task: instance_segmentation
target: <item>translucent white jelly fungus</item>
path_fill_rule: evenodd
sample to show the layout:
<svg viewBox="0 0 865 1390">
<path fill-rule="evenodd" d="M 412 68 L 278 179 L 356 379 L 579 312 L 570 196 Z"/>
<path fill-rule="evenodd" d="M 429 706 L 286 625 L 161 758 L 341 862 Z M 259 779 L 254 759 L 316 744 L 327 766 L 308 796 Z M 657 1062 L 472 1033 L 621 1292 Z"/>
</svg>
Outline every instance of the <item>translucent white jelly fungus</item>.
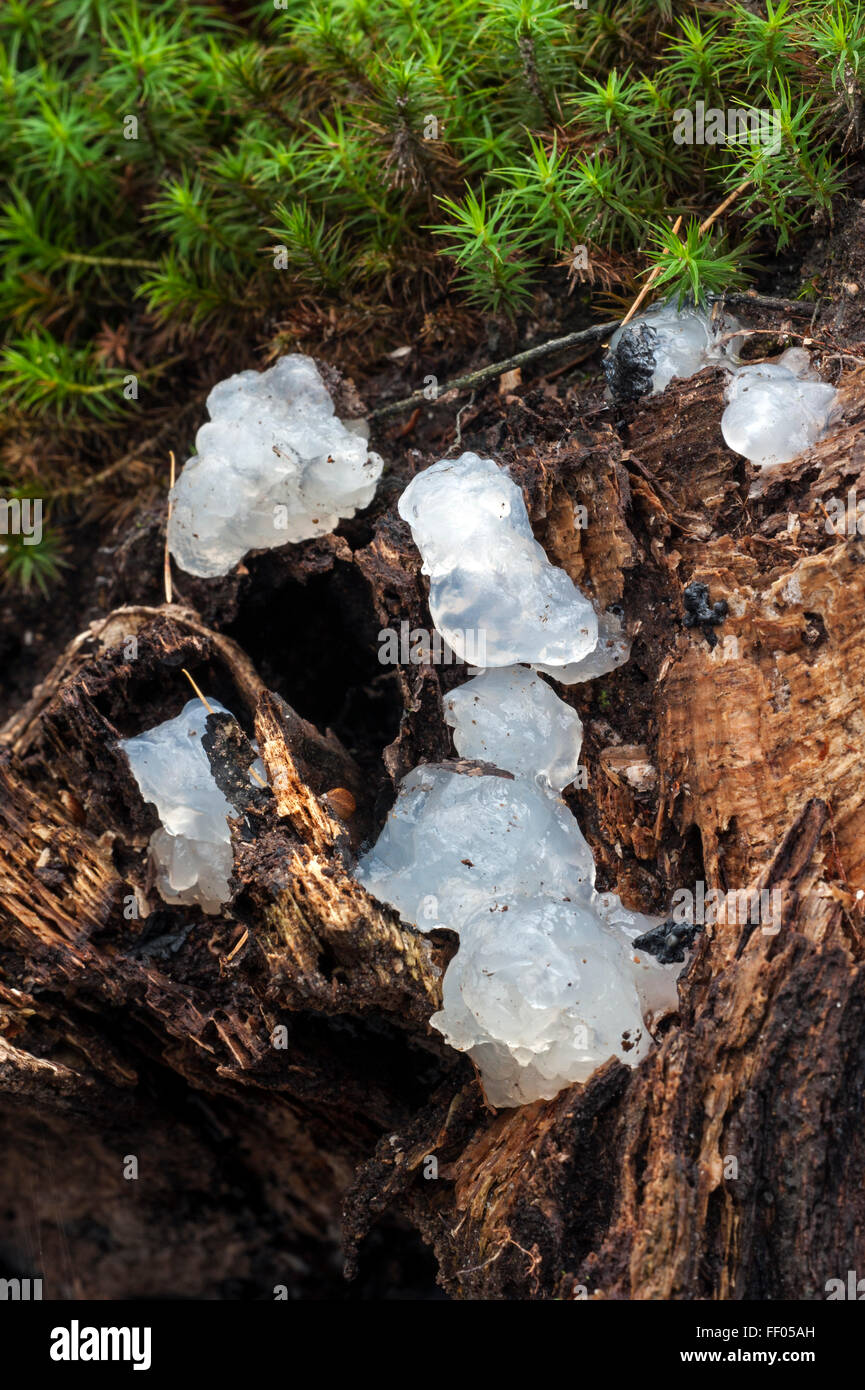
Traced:
<svg viewBox="0 0 865 1390">
<path fill-rule="evenodd" d="M 627 660 L 628 644 L 619 618 L 612 613 L 599 617 L 565 572 L 551 565 L 533 537 L 521 492 L 493 461 L 467 452 L 455 461 L 443 460 L 416 477 L 400 499 L 399 512 L 409 523 L 430 579 L 430 606 L 435 626 L 458 656 L 467 657 L 462 640 L 468 631 L 484 635 L 486 670 L 447 696 L 444 711 L 460 755 L 502 768 L 504 775 L 478 774 L 441 765 L 418 766 L 403 780 L 393 809 L 375 846 L 360 859 L 356 875 L 368 890 L 422 931 L 444 926 L 458 933 L 461 943 L 444 976 L 442 1009 L 431 1020 L 453 1047 L 468 1052 L 480 1069 L 487 1098 L 495 1106 L 511 1106 L 554 1096 L 564 1085 L 585 1080 L 612 1055 L 634 1066 L 651 1045 L 643 1014 L 676 1005 L 678 966 L 662 965 L 632 944 L 659 920 L 628 911 L 614 893 L 597 894 L 593 857 L 576 821 L 557 793 L 576 776 L 582 736 L 579 718 L 525 663 L 535 664 L 560 680 L 586 680 Z"/>
<path fill-rule="evenodd" d="M 628 660 L 630 655 L 631 643 L 625 632 L 621 618 L 609 611 L 598 614 L 598 642 L 594 650 L 581 660 L 562 667 L 554 667 L 536 662 L 536 669 L 549 675 L 562 684 L 569 685 L 580 683 L 608 674 Z"/>
<path fill-rule="evenodd" d="M 682 967 L 677 964 L 662 965 L 650 953 L 634 949 L 633 941 L 663 921 L 662 917 L 644 915 L 624 907 L 618 895 L 612 892 L 599 893 L 595 892 L 592 899 L 593 909 L 602 920 L 621 939 L 627 943 L 628 966 L 633 978 L 644 1014 L 663 1012 L 677 1007 L 678 997 L 676 981 Z"/>
<path fill-rule="evenodd" d="M 488 762 L 517 776 L 530 779 L 536 776 L 558 792 L 577 777 L 583 730 L 578 714 L 562 701 L 542 679 L 524 665 L 487 670 L 450 693 L 444 700 L 446 722 L 454 728 L 454 745 L 461 757 Z"/>
<path fill-rule="evenodd" d="M 364 421 L 342 422 L 334 413 L 333 401 L 312 359 L 299 354 L 285 355 L 266 371 L 246 370 L 217 384 L 206 399 L 210 419 L 196 434 L 196 455 L 187 461 L 171 495 L 172 514 L 168 529 L 169 547 L 179 566 L 190 574 L 207 577 L 227 574 L 249 550 L 275 547 L 330 533 L 342 518 L 349 518 L 372 501 L 383 464 L 381 458 L 367 449 L 368 430 Z"/>
<path fill-rule="evenodd" d="M 446 972 L 443 984 L 443 1009 L 430 1019 L 453 1047 L 469 1053 L 482 1072 L 487 1099 L 495 1106 L 510 1106 L 553 1097 L 565 1084 L 588 1079 L 601 1061 L 614 1055 L 633 1066 L 645 1056 L 651 1044 L 627 960 L 625 943 L 601 928 L 589 905 L 579 902 L 557 902 L 549 897 L 510 898 L 506 917 L 498 904 L 487 905 L 463 924 L 459 950 Z"/>
<path fill-rule="evenodd" d="M 614 332 L 610 340 L 605 369 L 614 395 L 635 398 L 651 390 L 651 394 L 661 393 L 674 377 L 689 378 L 711 363 L 723 360 L 737 353 L 742 340 L 724 336 L 737 331 L 740 325 L 731 315 L 712 314 L 691 306 L 678 309 L 673 299 L 654 305 Z M 642 390 L 616 392 L 616 380 L 619 373 L 629 377 L 629 362 L 646 372 Z M 626 341 L 629 352 L 623 357 Z M 647 333 L 640 334 L 644 325 Z"/>
<path fill-rule="evenodd" d="M 207 914 L 215 914 L 230 896 L 229 880 L 233 865 L 233 855 L 227 818 L 238 814 L 216 783 L 202 742 L 208 711 L 198 698 L 191 699 L 178 716 L 121 743 L 145 801 L 154 803 L 162 825 L 152 834 L 149 847 L 156 869 L 156 883 L 161 896 L 170 904 L 200 905 Z M 207 701 L 215 712 L 229 713 L 217 700 Z"/>
<path fill-rule="evenodd" d="M 777 363 L 766 362 L 743 366 L 734 373 L 727 389 L 727 405 L 721 420 L 721 430 L 727 446 L 763 469 L 791 461 L 818 441 L 829 423 L 837 392 L 811 369 L 809 355 L 806 350 L 793 348 L 783 353 Z"/>
<path fill-rule="evenodd" d="M 461 775 L 446 766 L 431 764 L 417 767 L 402 780 L 395 804 L 375 846 L 358 862 L 357 877 L 377 898 L 394 906 L 405 920 L 426 931 L 440 925 L 458 931 L 469 914 L 493 899 L 549 894 L 562 899 L 590 895 L 594 878 L 593 856 L 572 814 L 560 799 L 549 795 L 534 781 L 489 775 Z"/>
<path fill-rule="evenodd" d="M 442 1010 L 431 1020 L 455 1048 L 468 1051 L 480 1069 L 487 1097 L 494 1106 L 511 1106 L 554 1096 L 564 1085 L 583 1080 L 613 1054 L 634 1066 L 650 1045 L 642 1011 L 675 1005 L 677 966 L 665 966 L 632 948 L 633 939 L 658 921 L 624 909 L 616 895 L 595 893 L 593 857 L 575 819 L 557 796 L 530 780 L 460 774 L 441 765 L 419 766 L 403 780 L 395 806 L 375 847 L 359 862 L 357 877 L 377 898 L 394 906 L 405 920 L 425 931 L 441 925 L 459 933 L 461 947 L 445 973 Z M 520 718 L 533 718 L 528 702 L 515 722 L 521 740 Z"/>
<path fill-rule="evenodd" d="M 598 644 L 598 620 L 593 606 L 562 569 L 552 565 L 534 537 L 521 490 L 494 461 L 466 451 L 456 460 L 441 460 L 415 477 L 399 499 L 399 513 L 409 524 L 423 560 L 423 572 L 430 576 L 430 610 L 435 626 L 460 660 L 467 659 L 466 632 L 475 634 L 471 658 L 476 661 L 478 648 L 484 653 L 480 663 L 491 668 L 536 662 L 555 669 L 583 660 Z"/>
</svg>

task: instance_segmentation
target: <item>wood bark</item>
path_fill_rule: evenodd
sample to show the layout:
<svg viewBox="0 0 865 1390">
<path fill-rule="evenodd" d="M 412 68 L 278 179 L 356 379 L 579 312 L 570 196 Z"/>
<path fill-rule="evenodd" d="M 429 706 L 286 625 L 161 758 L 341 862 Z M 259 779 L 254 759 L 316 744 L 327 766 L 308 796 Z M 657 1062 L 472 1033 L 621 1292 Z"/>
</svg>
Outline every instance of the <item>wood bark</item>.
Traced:
<svg viewBox="0 0 865 1390">
<path fill-rule="evenodd" d="M 567 795 L 597 857 L 600 881 L 640 910 L 666 911 L 677 888 L 774 891 L 783 908 L 777 931 L 724 913 L 700 933 L 680 985 L 680 1010 L 658 1023 L 655 1051 L 634 1071 L 614 1061 L 549 1102 L 493 1113 L 470 1064 L 428 1027 L 454 941 L 446 932 L 422 937 L 359 887 L 351 873 L 359 845 L 379 829 L 399 777 L 419 762 L 453 758 L 441 696 L 466 676 L 464 667 L 404 666 L 386 676 L 399 719 L 372 764 L 277 695 L 219 620 L 254 585 L 354 603 L 366 629 L 430 626 L 420 562 L 393 504 L 417 459 L 402 453 L 383 483 L 369 523 L 248 566 L 226 589 L 178 580 L 183 602 L 158 606 L 159 547 L 150 558 L 153 602 L 122 606 L 80 635 L 3 732 L 0 777 L 0 1247 L 8 1266 L 45 1276 L 47 1297 L 270 1297 L 278 1284 L 300 1297 L 340 1297 L 342 1260 L 363 1279 L 378 1238 L 389 1282 L 429 1295 L 413 1264 L 413 1240 L 432 1253 L 443 1290 L 456 1298 L 823 1298 L 825 1282 L 865 1263 L 863 1096 L 865 1092 L 865 798 L 859 769 L 863 750 L 865 541 L 826 529 L 827 501 L 865 488 L 864 370 L 855 365 L 842 376 L 841 421 L 822 442 L 766 483 L 722 444 L 723 373 L 713 369 L 614 415 L 600 401 L 578 408 L 539 391 L 481 401 L 462 417 L 463 439 L 510 464 L 545 550 L 604 606 L 622 604 L 634 643 L 630 662 L 608 678 L 565 692 L 584 719 L 588 789 Z M 174 713 L 187 697 L 182 667 L 237 714 L 241 729 L 207 725 L 214 772 L 236 786 L 257 738 L 271 790 L 251 793 L 233 828 L 236 893 L 221 917 L 165 906 L 153 889 L 145 852 L 155 813 L 142 803 L 117 741 Z M 729 607 L 716 639 L 682 625 L 682 588 L 697 579 Z M 128 1156 L 138 1158 L 138 1180 L 123 1177 Z M 274 608 L 272 622 L 291 625 L 294 613 Z"/>
</svg>

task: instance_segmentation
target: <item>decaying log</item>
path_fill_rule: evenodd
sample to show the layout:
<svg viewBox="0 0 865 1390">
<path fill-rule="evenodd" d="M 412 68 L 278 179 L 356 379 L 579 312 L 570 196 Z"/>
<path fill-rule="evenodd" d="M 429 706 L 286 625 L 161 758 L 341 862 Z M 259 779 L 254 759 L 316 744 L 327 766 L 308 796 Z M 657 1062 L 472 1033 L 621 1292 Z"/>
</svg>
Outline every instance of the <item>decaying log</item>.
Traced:
<svg viewBox="0 0 865 1390">
<path fill-rule="evenodd" d="M 407 665 L 383 673 L 400 712 L 397 725 L 383 724 L 374 763 L 267 686 L 245 650 L 190 604 L 122 606 L 78 638 L 0 735 L 0 1128 L 10 1159 L 0 1171 L 0 1250 L 47 1279 L 53 1295 L 269 1297 L 278 1283 L 307 1298 L 332 1291 L 343 1253 L 361 1271 L 380 1222 L 397 1244 L 418 1232 L 449 1295 L 464 1298 L 822 1298 L 826 1280 L 865 1263 L 863 1171 L 865 810 L 858 764 L 863 741 L 865 550 L 860 535 L 827 532 L 826 503 L 862 485 L 865 390 L 857 369 L 842 377 L 843 419 L 813 451 L 762 482 L 720 437 L 723 373 L 711 370 L 619 412 L 530 392 L 477 406 L 470 447 L 496 452 L 523 488 L 539 540 L 601 606 L 620 605 L 633 643 L 630 663 L 589 686 L 560 691 L 583 716 L 588 787 L 566 795 L 595 851 L 600 881 L 639 909 L 669 912 L 674 892 L 700 884 L 728 895 L 716 921 L 706 921 L 680 984 L 680 1009 L 657 1023 L 656 1049 L 635 1071 L 613 1061 L 551 1102 L 492 1113 L 470 1064 L 428 1027 L 454 941 L 444 932 L 421 936 L 359 887 L 351 873 L 359 847 L 379 830 L 398 779 L 415 764 L 454 756 L 441 705 L 465 667 Z M 238 717 L 208 719 L 206 746 L 218 781 L 240 787 L 257 739 L 269 789 L 249 791 L 233 824 L 234 898 L 220 917 L 163 904 L 153 887 L 145 851 L 156 817 L 142 802 L 117 741 L 174 714 L 190 695 L 182 668 Z M 231 622 L 254 583 L 344 584 L 367 594 L 369 628 L 429 627 L 425 579 L 394 500 L 421 456 L 393 466 L 368 519 L 283 560 L 253 558 L 232 588 Z M 695 579 L 729 605 L 713 648 L 702 629 L 683 626 L 682 589 Z M 778 911 L 771 920 L 740 920 L 729 894 L 768 894 Z M 138 1180 L 123 1176 L 128 1156 L 138 1158 Z"/>
</svg>

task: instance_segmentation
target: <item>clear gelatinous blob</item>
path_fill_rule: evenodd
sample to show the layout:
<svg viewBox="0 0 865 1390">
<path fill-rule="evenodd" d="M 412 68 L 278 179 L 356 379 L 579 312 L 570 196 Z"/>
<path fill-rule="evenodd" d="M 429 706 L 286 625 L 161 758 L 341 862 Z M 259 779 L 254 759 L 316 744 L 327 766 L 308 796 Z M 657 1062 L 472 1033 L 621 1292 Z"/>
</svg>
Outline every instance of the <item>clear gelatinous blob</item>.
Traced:
<svg viewBox="0 0 865 1390">
<path fill-rule="evenodd" d="M 583 729 L 578 714 L 562 701 L 542 679 L 526 666 L 490 668 L 449 693 L 444 702 L 446 722 L 453 727 L 455 748 L 462 757 L 489 762 L 520 777 L 538 778 L 558 792 L 577 777 Z"/>
<path fill-rule="evenodd" d="M 233 865 L 233 855 L 227 818 L 238 814 L 216 783 L 202 742 L 208 711 L 196 697 L 188 702 L 178 716 L 121 743 L 144 800 L 155 804 L 161 823 L 150 839 L 150 851 L 155 865 L 157 887 L 165 902 L 200 905 L 206 913 L 215 914 L 230 896 L 229 880 Z M 215 712 L 229 713 L 217 700 L 207 701 Z"/>
<path fill-rule="evenodd" d="M 624 907 L 618 895 L 612 892 L 596 893 L 592 896 L 592 908 L 605 925 L 619 938 L 626 950 L 627 966 L 636 988 L 644 1015 L 651 1013 L 660 1014 L 678 1007 L 677 979 L 683 967 L 679 963 L 663 964 L 647 952 L 634 949 L 632 942 L 665 920 L 661 917 L 645 915 Z"/>
<path fill-rule="evenodd" d="M 399 500 L 399 513 L 409 524 L 423 560 L 423 572 L 430 576 L 430 609 L 434 624 L 457 656 L 487 667 L 510 666 L 524 661 L 558 668 L 584 659 L 597 646 L 598 620 L 593 606 L 561 568 L 552 565 L 534 537 L 522 493 L 510 477 L 493 460 L 464 452 L 459 458 L 438 462 L 415 477 Z M 470 654 L 467 649 L 466 632 L 474 636 Z"/>
<path fill-rule="evenodd" d="M 620 617 L 608 611 L 598 615 L 598 639 L 596 647 L 581 660 L 561 667 L 548 666 L 541 663 L 535 663 L 535 669 L 549 675 L 562 684 L 569 685 L 581 683 L 607 674 L 629 660 L 631 645 Z"/>
<path fill-rule="evenodd" d="M 809 354 L 802 349 L 788 349 L 776 363 L 764 362 L 742 366 L 733 374 L 726 393 L 727 404 L 721 419 L 721 430 L 727 446 L 764 470 L 790 461 L 817 442 L 829 424 L 837 395 L 835 388 L 819 379 L 811 368 Z"/>
<path fill-rule="evenodd" d="M 511 897 L 539 894 L 588 899 L 594 884 L 594 859 L 574 817 L 560 799 L 547 793 L 534 781 L 489 775 L 462 775 L 443 765 L 429 764 L 414 769 L 402 780 L 396 802 L 375 846 L 360 859 L 356 877 L 379 899 L 394 906 L 405 920 L 425 931 L 440 925 L 459 932 L 464 921 L 472 912 L 494 898 L 506 905 Z"/>
<path fill-rule="evenodd" d="M 264 372 L 246 370 L 215 385 L 206 400 L 210 419 L 196 434 L 196 454 L 186 463 L 171 494 L 172 513 L 168 529 L 169 548 L 181 569 L 206 578 L 226 574 L 251 550 L 275 547 L 325 534 L 372 500 L 383 464 L 381 458 L 367 449 L 368 432 L 363 421 L 342 422 L 334 413 L 333 401 L 311 358 L 290 353 Z"/>
<path fill-rule="evenodd" d="M 400 499 L 399 512 L 410 524 L 430 581 L 430 609 L 437 628 L 456 654 L 466 658 L 467 634 L 474 636 L 472 660 L 487 668 L 446 697 L 445 712 L 459 754 L 503 769 L 503 775 L 472 773 L 441 765 L 423 765 L 406 776 L 378 841 L 360 860 L 356 875 L 368 890 L 421 930 L 449 927 L 461 942 L 444 975 L 442 1008 L 431 1020 L 451 1045 L 470 1054 L 481 1072 L 487 1099 L 499 1107 L 553 1097 L 562 1086 L 584 1080 L 613 1055 L 634 1066 L 652 1045 L 645 1017 L 676 1006 L 678 966 L 663 966 L 633 943 L 657 921 L 626 909 L 615 894 L 594 891 L 594 859 L 576 820 L 556 793 L 576 777 L 582 734 L 579 718 L 529 666 L 567 683 L 605 674 L 628 658 L 629 644 L 618 612 L 597 616 L 591 604 L 534 541 L 521 491 L 493 461 L 468 453 L 453 461 L 443 460 L 416 477 Z"/>
<path fill-rule="evenodd" d="M 642 1020 L 639 998 L 619 940 L 601 928 L 589 905 L 579 901 L 563 902 L 544 897 L 512 898 L 505 916 L 497 903 L 485 905 L 464 924 L 458 953 L 447 968 L 443 984 L 443 1007 L 430 1021 L 453 1047 L 471 1054 L 482 1073 L 487 1100 L 495 1106 L 511 1106 L 553 1097 L 564 1085 L 586 1080 L 598 1066 L 614 1055 L 633 1066 L 647 1053 L 651 1040 Z"/>
<path fill-rule="evenodd" d="M 404 779 L 395 806 L 376 845 L 361 859 L 356 876 L 378 899 L 394 906 L 405 920 L 425 931 L 444 926 L 459 933 L 461 946 L 445 972 L 442 1010 L 431 1019 L 452 1046 L 469 1052 L 480 1069 L 488 1099 L 495 1105 L 514 1105 L 553 1095 L 564 1085 L 583 1080 L 613 1054 L 632 1066 L 643 1057 L 651 1041 L 643 1016 L 675 1007 L 678 966 L 664 966 L 632 944 L 658 920 L 627 910 L 614 893 L 595 893 L 592 854 L 573 816 L 554 793 L 525 778 L 467 775 L 439 765 L 418 767 Z M 503 706 L 513 697 L 509 687 L 502 695 Z"/>
<path fill-rule="evenodd" d="M 616 399 L 633 399 L 648 393 L 657 394 L 663 391 L 673 378 L 689 378 L 711 363 L 735 357 L 741 344 L 741 338 L 728 336 L 736 333 L 741 325 L 729 315 L 707 312 L 692 305 L 677 309 L 675 299 L 653 305 L 613 333 L 603 365 Z M 640 380 L 633 384 L 629 379 L 631 357 L 634 369 L 640 372 Z M 642 345 L 640 350 L 628 355 L 627 350 L 630 344 Z"/>
</svg>

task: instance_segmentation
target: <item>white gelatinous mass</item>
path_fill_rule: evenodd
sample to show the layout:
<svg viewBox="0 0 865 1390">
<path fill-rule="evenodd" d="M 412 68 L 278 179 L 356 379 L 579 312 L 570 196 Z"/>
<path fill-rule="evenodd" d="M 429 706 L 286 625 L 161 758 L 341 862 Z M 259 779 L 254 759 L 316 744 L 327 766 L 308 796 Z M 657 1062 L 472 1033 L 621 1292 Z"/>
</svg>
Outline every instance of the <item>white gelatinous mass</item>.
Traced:
<svg viewBox="0 0 865 1390">
<path fill-rule="evenodd" d="M 593 893 L 592 906 L 598 916 L 617 937 L 626 943 L 628 967 L 636 987 L 643 1013 L 660 1013 L 677 1007 L 678 997 L 676 982 L 681 966 L 677 964 L 662 965 L 648 952 L 637 950 L 633 944 L 637 938 L 661 923 L 664 918 L 644 915 L 624 907 L 616 893 Z"/>
<path fill-rule="evenodd" d="M 721 430 L 727 446 L 763 469 L 790 461 L 817 442 L 829 423 L 837 392 L 811 369 L 809 355 L 806 350 L 793 348 L 783 353 L 777 363 L 761 362 L 740 367 L 733 375 L 727 390 L 727 405 L 721 418 Z"/>
<path fill-rule="evenodd" d="M 509 899 L 506 916 L 498 904 L 487 905 L 462 925 L 459 952 L 448 967 L 443 984 L 443 1007 L 430 1021 L 456 1049 L 468 1052 L 481 1070 L 487 1099 L 495 1106 L 510 1106 L 553 1097 L 565 1084 L 587 1080 L 602 1060 L 615 1055 L 632 1066 L 645 1056 L 652 1042 L 644 1025 L 637 991 L 628 964 L 625 943 L 601 928 L 589 904 L 533 897 Z"/>
<path fill-rule="evenodd" d="M 607 611 L 598 615 L 598 645 L 581 660 L 561 667 L 548 666 L 542 663 L 536 663 L 536 669 L 549 675 L 562 684 L 569 685 L 580 683 L 606 675 L 627 661 L 630 655 L 631 644 L 619 615 Z"/>
<path fill-rule="evenodd" d="M 491 459 L 467 452 L 454 460 L 441 460 L 416 476 L 400 498 L 399 513 L 410 525 L 430 583 L 430 609 L 434 624 L 459 659 L 467 659 L 466 632 L 474 635 L 471 660 L 492 668 L 525 662 L 560 668 L 583 660 L 598 644 L 598 618 L 592 605 L 563 570 L 551 564 L 533 534 L 522 493 L 506 472 Z"/>
<path fill-rule="evenodd" d="M 196 434 L 196 455 L 187 461 L 171 494 L 172 512 L 168 529 L 169 547 L 179 566 L 190 574 L 212 577 L 228 573 L 249 550 L 275 547 L 328 533 L 372 500 L 383 464 L 381 458 L 367 449 L 368 430 L 364 421 L 342 422 L 335 414 L 332 399 L 313 361 L 302 354 L 289 354 L 264 371 L 246 370 L 217 384 L 206 399 L 210 419 Z"/>
<path fill-rule="evenodd" d="M 583 730 L 578 714 L 562 701 L 542 679 L 524 665 L 487 670 L 451 692 L 445 699 L 445 720 L 454 730 L 454 744 L 461 757 L 488 762 L 517 776 L 530 779 L 536 777 L 557 791 L 570 784 L 577 775 Z"/>
<path fill-rule="evenodd" d="M 202 743 L 208 711 L 199 699 L 190 699 L 178 716 L 121 743 L 145 801 L 155 803 L 161 824 L 151 837 L 149 848 L 155 865 L 157 887 L 165 902 L 201 906 L 206 913 L 215 914 L 230 896 L 229 880 L 234 862 L 227 818 L 238 814 L 217 785 Z M 207 700 L 214 712 L 229 713 L 217 700 Z"/>
<path fill-rule="evenodd" d="M 594 879 L 594 859 L 574 817 L 561 800 L 546 793 L 535 781 L 491 775 L 462 775 L 443 765 L 429 764 L 415 768 L 402 781 L 395 804 L 375 846 L 358 862 L 357 877 L 376 897 L 394 906 L 405 920 L 425 930 L 441 925 L 459 931 L 466 917 L 488 901 L 545 892 L 562 899 L 590 894 Z"/>
<path fill-rule="evenodd" d="M 444 926 L 460 934 L 460 948 L 445 973 L 442 1010 L 431 1020 L 453 1046 L 468 1052 L 481 1070 L 487 1097 L 494 1106 L 510 1106 L 553 1096 L 565 1085 L 584 1080 L 611 1055 L 633 1066 L 643 1057 L 651 1041 L 643 1020 L 644 1012 L 675 1005 L 677 966 L 665 966 L 633 948 L 633 940 L 657 921 L 626 910 L 614 894 L 596 894 L 592 853 L 572 815 L 556 795 L 526 778 L 466 775 L 440 765 L 417 767 L 404 779 L 394 808 L 375 847 L 361 859 L 356 875 L 369 891 L 422 931 Z"/>
<path fill-rule="evenodd" d="M 677 308 L 673 299 L 654 304 L 627 324 L 616 329 L 609 341 L 608 360 L 614 358 L 625 335 L 638 338 L 642 325 L 648 330 L 647 341 L 650 345 L 651 394 L 661 393 L 674 377 L 689 378 L 711 363 L 735 356 L 742 340 L 728 336 L 738 330 L 739 323 L 729 315 L 712 314 L 692 306 Z"/>
<path fill-rule="evenodd" d="M 521 492 L 493 461 L 468 453 L 439 462 L 414 479 L 399 502 L 400 514 L 409 522 L 430 579 L 430 608 L 437 628 L 457 655 L 465 658 L 463 639 L 468 631 L 485 639 L 484 671 L 446 696 L 445 714 L 461 756 L 502 768 L 500 775 L 427 764 L 407 774 L 378 842 L 361 858 L 356 875 L 368 890 L 422 931 L 444 926 L 459 934 L 460 947 L 445 972 L 442 1009 L 431 1020 L 453 1046 L 470 1054 L 480 1070 L 488 1099 L 495 1106 L 511 1106 L 554 1096 L 564 1085 L 585 1080 L 612 1055 L 634 1066 L 652 1043 L 643 1017 L 676 1004 L 678 966 L 662 965 L 633 944 L 658 921 L 627 910 L 614 893 L 596 893 L 594 859 L 575 819 L 557 793 L 576 776 L 582 736 L 579 718 L 525 662 L 567 683 L 605 673 L 628 658 L 628 642 L 615 612 L 600 617 L 564 572 L 551 565 L 533 537 Z"/>
</svg>

